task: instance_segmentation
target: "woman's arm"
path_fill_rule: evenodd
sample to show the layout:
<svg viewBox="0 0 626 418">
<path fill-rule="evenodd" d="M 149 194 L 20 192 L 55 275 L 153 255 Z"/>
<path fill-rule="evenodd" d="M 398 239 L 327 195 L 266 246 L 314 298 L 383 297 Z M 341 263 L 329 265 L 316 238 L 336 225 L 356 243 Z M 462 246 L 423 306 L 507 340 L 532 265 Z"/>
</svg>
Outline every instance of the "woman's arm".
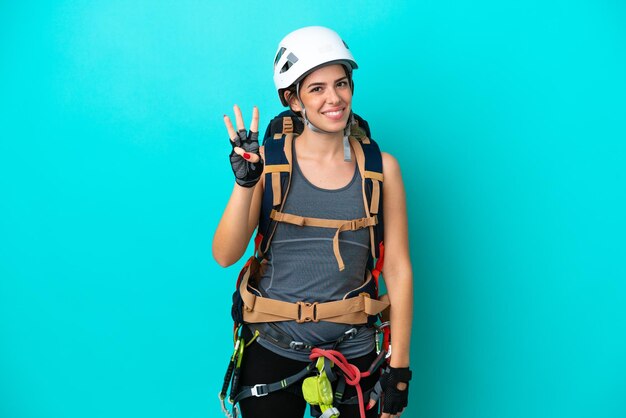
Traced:
<svg viewBox="0 0 626 418">
<path fill-rule="evenodd" d="M 262 180 L 257 185 L 252 188 L 245 188 L 235 184 L 231 196 L 216 230 L 213 240 L 213 256 L 217 263 L 224 267 L 230 266 L 239 260 L 245 252 L 251 237 L 258 223 L 263 189 Z M 247 222 L 244 222 L 247 216 Z"/>
<path fill-rule="evenodd" d="M 408 226 L 405 191 L 399 165 L 396 159 L 389 154 L 383 152 L 384 199 L 383 204 L 385 225 L 384 232 L 385 257 L 383 271 L 383 275 L 391 303 L 390 316 L 391 332 L 393 340 L 393 346 L 390 365 L 397 368 L 410 366 L 410 344 L 413 310 L 413 293 L 412 270 L 409 252 L 408 233 Z"/>
<path fill-rule="evenodd" d="M 215 233 L 212 246 L 213 256 L 217 263 L 224 267 L 230 266 L 239 260 L 245 251 L 259 220 L 260 209 L 263 192 L 263 177 L 261 174 L 261 180 L 252 187 L 243 187 L 238 180 L 235 184 L 229 200 Z M 237 171 L 235 164 L 249 163 L 262 164 L 262 149 L 259 149 L 259 155 L 251 151 L 235 145 L 235 140 L 238 132 L 245 131 L 243 120 L 239 107 L 235 104 L 234 108 L 236 119 L 237 133 L 234 129 L 229 117 L 225 115 L 224 120 L 230 138 L 233 143 L 233 152 L 230 157 L 233 165 L 233 171 Z M 259 113 L 255 106 L 253 113 L 253 117 L 250 129 L 251 132 L 258 132 Z M 245 184 L 250 180 L 246 179 Z"/>
</svg>

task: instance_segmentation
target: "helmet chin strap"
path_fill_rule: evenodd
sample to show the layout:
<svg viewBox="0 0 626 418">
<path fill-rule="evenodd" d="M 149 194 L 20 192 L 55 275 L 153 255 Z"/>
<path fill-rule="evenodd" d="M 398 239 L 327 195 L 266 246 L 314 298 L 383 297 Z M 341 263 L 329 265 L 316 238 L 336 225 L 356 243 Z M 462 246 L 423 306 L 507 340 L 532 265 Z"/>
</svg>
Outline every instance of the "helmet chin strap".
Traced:
<svg viewBox="0 0 626 418">
<path fill-rule="evenodd" d="M 351 131 L 351 126 L 354 122 L 354 118 L 352 110 L 351 111 L 348 122 L 344 130 L 343 140 L 344 162 L 351 162 L 351 151 L 349 142 L 349 138 Z M 326 131 L 313 125 L 308 119 L 306 115 L 306 111 L 302 101 L 300 98 L 300 83 L 296 83 L 296 94 L 299 101 L 300 102 L 302 118 L 303 121 L 313 132 L 326 134 L 330 134 L 333 132 Z"/>
</svg>

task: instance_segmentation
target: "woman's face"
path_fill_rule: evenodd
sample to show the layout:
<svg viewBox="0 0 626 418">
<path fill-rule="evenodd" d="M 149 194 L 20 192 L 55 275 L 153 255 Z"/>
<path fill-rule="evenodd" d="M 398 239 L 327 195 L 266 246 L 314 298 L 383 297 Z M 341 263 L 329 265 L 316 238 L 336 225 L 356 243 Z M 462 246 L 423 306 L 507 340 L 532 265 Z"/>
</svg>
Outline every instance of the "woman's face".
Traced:
<svg viewBox="0 0 626 418">
<path fill-rule="evenodd" d="M 321 129 L 330 132 L 336 132 L 343 131 L 347 124 L 351 109 L 352 93 L 349 80 L 344 67 L 338 63 L 317 69 L 306 77 L 300 85 L 300 97 L 306 110 L 306 116 L 312 124 Z M 297 99 L 291 98 L 292 110 L 300 111 L 300 104 Z"/>
</svg>

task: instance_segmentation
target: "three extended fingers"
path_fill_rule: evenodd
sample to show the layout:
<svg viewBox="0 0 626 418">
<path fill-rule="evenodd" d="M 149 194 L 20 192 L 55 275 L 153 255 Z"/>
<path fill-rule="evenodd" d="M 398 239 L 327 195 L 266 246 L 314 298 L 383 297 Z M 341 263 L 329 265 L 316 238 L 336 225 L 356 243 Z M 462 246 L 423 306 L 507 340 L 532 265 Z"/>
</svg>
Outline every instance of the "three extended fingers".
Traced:
<svg viewBox="0 0 626 418">
<path fill-rule="evenodd" d="M 237 140 L 242 138 L 237 132 L 242 132 L 245 137 L 245 127 L 241 110 L 238 105 L 234 105 L 233 109 L 235 114 L 235 119 L 237 131 L 235 129 L 229 116 L 224 115 L 224 122 L 231 142 L 236 145 L 233 151 L 246 160 L 253 163 L 260 161 L 260 156 L 254 153 L 249 153 L 241 147 L 241 141 Z M 258 135 L 259 115 L 259 110 L 255 105 L 253 109 L 252 121 L 250 127 L 250 133 L 255 133 Z"/>
<path fill-rule="evenodd" d="M 245 127 L 243 119 L 242 113 L 238 105 L 234 105 L 233 109 L 235 114 L 236 124 L 237 130 L 245 130 Z M 250 132 L 258 132 L 259 116 L 259 110 L 255 105 L 253 109 L 252 121 L 250 127 Z M 236 139 L 237 135 L 230 118 L 228 115 L 224 115 L 224 122 L 228 131 L 229 137 L 231 140 Z"/>
</svg>

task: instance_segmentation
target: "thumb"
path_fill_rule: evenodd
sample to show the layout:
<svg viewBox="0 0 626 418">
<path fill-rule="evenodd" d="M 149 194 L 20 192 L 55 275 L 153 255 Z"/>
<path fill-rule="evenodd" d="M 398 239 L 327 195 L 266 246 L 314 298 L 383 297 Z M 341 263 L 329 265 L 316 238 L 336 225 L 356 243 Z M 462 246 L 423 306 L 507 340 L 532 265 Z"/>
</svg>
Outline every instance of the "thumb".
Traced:
<svg viewBox="0 0 626 418">
<path fill-rule="evenodd" d="M 377 401 L 373 399 L 370 399 L 368 405 L 366 406 L 366 410 L 370 410 L 371 409 L 375 406 Z"/>
<path fill-rule="evenodd" d="M 239 155 L 247 161 L 252 163 L 256 163 L 260 160 L 260 156 L 257 154 L 245 151 L 243 148 L 239 147 L 234 147 L 234 152 Z"/>
</svg>

